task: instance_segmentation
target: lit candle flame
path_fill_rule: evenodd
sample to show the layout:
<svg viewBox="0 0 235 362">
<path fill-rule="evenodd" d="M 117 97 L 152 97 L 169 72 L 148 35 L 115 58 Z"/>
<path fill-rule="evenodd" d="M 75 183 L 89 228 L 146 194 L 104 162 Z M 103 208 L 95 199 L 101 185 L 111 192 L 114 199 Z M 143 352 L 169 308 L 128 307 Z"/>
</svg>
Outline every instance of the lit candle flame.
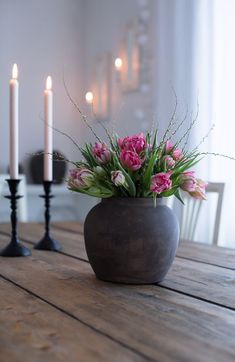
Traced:
<svg viewBox="0 0 235 362">
<path fill-rule="evenodd" d="M 18 68 L 17 64 L 14 64 L 12 70 L 12 77 L 13 79 L 17 79 L 18 77 Z"/>
<path fill-rule="evenodd" d="M 51 90 L 52 88 L 52 80 L 51 76 L 48 76 L 46 82 L 46 88 L 47 90 Z"/>
<path fill-rule="evenodd" d="M 116 58 L 115 61 L 115 66 L 117 70 L 120 70 L 122 68 L 123 62 L 121 58 Z"/>
<path fill-rule="evenodd" d="M 89 92 L 86 93 L 85 97 L 86 101 L 88 104 L 92 104 L 93 102 L 93 97 L 94 99 L 93 93 L 89 91 Z"/>
</svg>

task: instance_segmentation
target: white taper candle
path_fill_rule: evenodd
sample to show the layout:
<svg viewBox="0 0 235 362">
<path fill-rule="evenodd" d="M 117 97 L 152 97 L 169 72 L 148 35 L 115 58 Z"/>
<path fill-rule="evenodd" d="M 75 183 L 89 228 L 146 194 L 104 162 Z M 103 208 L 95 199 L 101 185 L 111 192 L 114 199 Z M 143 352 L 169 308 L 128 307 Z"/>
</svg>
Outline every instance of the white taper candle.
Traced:
<svg viewBox="0 0 235 362">
<path fill-rule="evenodd" d="M 50 76 L 48 76 L 46 82 L 46 88 L 44 92 L 44 118 L 45 122 L 44 129 L 44 181 L 51 181 L 53 180 L 52 169 L 52 154 L 53 150 L 52 139 L 53 114 L 53 99 L 52 84 L 52 80 Z"/>
<path fill-rule="evenodd" d="M 18 69 L 17 64 L 14 64 L 12 71 L 12 78 L 10 81 L 10 104 L 9 102 L 10 108 L 10 179 L 18 179 L 19 173 L 19 159 L 18 161 L 19 155 L 18 156 L 19 148 L 18 133 L 19 111 L 19 83 L 17 79 L 18 77 Z"/>
</svg>

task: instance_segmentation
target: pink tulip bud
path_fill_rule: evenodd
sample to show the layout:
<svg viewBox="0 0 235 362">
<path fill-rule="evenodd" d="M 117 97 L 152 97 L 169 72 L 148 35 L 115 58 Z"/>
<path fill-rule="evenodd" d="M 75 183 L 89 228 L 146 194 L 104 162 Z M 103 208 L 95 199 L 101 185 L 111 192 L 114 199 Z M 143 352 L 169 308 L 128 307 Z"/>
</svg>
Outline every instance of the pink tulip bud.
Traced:
<svg viewBox="0 0 235 362">
<path fill-rule="evenodd" d="M 174 159 L 169 155 L 167 155 L 163 157 L 163 161 L 165 162 L 167 169 L 172 169 L 170 168 L 174 167 L 175 163 Z"/>
<path fill-rule="evenodd" d="M 174 160 L 177 161 L 181 159 L 182 159 L 183 155 L 183 153 L 181 149 L 179 148 L 178 148 L 174 150 L 172 154 Z"/>
<path fill-rule="evenodd" d="M 169 153 L 172 149 L 173 148 L 173 144 L 172 144 L 171 140 L 167 140 L 165 144 L 165 148 L 167 153 Z"/>
<path fill-rule="evenodd" d="M 73 190 L 77 189 L 88 188 L 91 186 L 94 180 L 94 176 L 93 172 L 88 169 L 84 168 L 79 168 L 71 170 L 70 169 L 70 174 L 68 182 L 68 187 Z"/>
<path fill-rule="evenodd" d="M 125 177 L 122 172 L 123 171 L 116 170 L 118 171 L 111 171 L 111 178 L 112 182 L 116 185 L 114 186 L 123 186 L 125 183 Z"/>
<path fill-rule="evenodd" d="M 105 143 L 96 142 L 92 149 L 93 154 L 96 160 L 101 164 L 105 164 L 109 162 L 111 158 L 111 153 L 109 149 L 107 147 Z"/>
</svg>

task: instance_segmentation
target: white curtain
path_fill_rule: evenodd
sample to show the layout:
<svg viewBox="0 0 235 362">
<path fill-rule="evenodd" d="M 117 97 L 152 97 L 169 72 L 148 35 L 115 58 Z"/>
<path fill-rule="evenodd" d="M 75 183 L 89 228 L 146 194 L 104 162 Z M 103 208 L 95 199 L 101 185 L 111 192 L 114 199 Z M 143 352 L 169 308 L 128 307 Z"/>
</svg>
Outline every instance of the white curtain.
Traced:
<svg viewBox="0 0 235 362">
<path fill-rule="evenodd" d="M 192 111 L 196 112 L 197 102 L 199 103 L 199 115 L 196 124 L 191 133 L 190 143 L 191 147 L 198 144 L 214 123 L 216 127 L 200 147 L 201 151 L 224 153 L 235 157 L 235 144 L 233 140 L 235 132 L 235 43 L 234 39 L 235 29 L 235 0 L 156 0 L 156 19 L 155 32 L 156 52 L 155 56 L 156 62 L 156 112 L 162 123 L 166 123 L 172 108 L 172 96 L 170 84 L 174 86 L 179 99 L 180 106 L 187 104 Z M 235 189 L 233 185 L 235 178 L 235 161 L 227 160 L 220 157 L 207 156 L 196 168 L 198 175 L 206 180 L 216 182 L 226 182 L 225 196 L 223 205 L 219 241 L 219 245 L 235 247 L 235 234 L 233 224 L 233 206 L 235 199 Z M 214 205 L 216 200 L 212 199 L 206 204 L 206 210 L 201 216 L 199 231 L 196 236 L 198 241 L 211 241 L 214 215 L 215 211 Z"/>
<path fill-rule="evenodd" d="M 191 6 L 193 3 L 194 14 L 192 18 L 194 25 L 194 35 L 192 38 L 193 50 L 193 57 L 194 61 L 191 69 L 193 77 L 192 86 L 192 97 L 195 97 L 198 91 L 198 98 L 200 110 L 197 127 L 193 128 L 194 139 L 200 139 L 210 128 L 214 124 L 214 129 L 209 136 L 201 146 L 201 150 L 228 155 L 235 157 L 235 146 L 234 142 L 235 126 L 235 108 L 234 104 L 235 94 L 235 43 L 234 39 L 235 29 L 235 0 L 201 0 L 197 1 L 191 0 Z M 235 189 L 234 185 L 235 175 L 235 162 L 219 156 L 207 156 L 203 162 L 198 165 L 198 171 L 205 179 L 215 182 L 225 182 L 225 188 L 218 244 L 222 246 L 235 247 L 235 232 L 233 210 L 235 198 Z M 215 205 L 216 199 L 210 198 L 200 221 L 202 225 L 198 232 L 197 236 L 198 240 L 211 240 L 213 223 L 215 214 Z"/>
<path fill-rule="evenodd" d="M 215 130 L 212 139 L 211 150 L 220 152 L 235 157 L 235 144 L 234 140 L 235 128 L 235 42 L 234 38 L 235 32 L 235 0 L 214 0 L 213 19 L 214 23 L 213 30 L 213 49 L 214 53 L 213 62 L 213 91 L 212 108 L 213 120 L 215 124 Z M 235 247 L 235 235 L 234 214 L 233 214 L 235 199 L 235 189 L 234 185 L 235 175 L 235 161 L 228 160 L 218 157 L 212 159 L 211 166 L 211 177 L 218 181 L 222 181 L 226 183 L 225 190 L 225 196 L 222 214 L 220 236 L 219 241 L 220 245 L 230 246 Z"/>
</svg>

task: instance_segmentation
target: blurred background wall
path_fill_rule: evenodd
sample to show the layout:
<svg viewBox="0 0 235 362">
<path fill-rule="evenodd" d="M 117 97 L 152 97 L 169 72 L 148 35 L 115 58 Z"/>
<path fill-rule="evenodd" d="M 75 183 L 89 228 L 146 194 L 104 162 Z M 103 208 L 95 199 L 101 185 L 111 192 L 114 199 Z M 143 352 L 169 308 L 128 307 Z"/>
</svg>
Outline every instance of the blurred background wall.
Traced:
<svg viewBox="0 0 235 362">
<path fill-rule="evenodd" d="M 174 91 L 178 99 L 178 118 L 182 120 L 188 108 L 188 118 L 178 135 L 183 135 L 199 108 L 197 123 L 193 128 L 188 143 L 191 148 L 198 144 L 215 123 L 215 130 L 203 142 L 200 150 L 234 155 L 232 134 L 234 127 L 233 91 L 235 74 L 234 65 L 235 46 L 233 44 L 235 4 L 233 0 L 62 0 L 0 0 L 0 154 L 0 173 L 6 173 L 8 165 L 8 109 L 9 103 L 8 84 L 11 73 L 12 63 L 17 62 L 19 69 L 20 93 L 20 161 L 30 184 L 29 160 L 33 153 L 43 148 L 43 92 L 47 75 L 51 75 L 53 80 L 54 102 L 54 124 L 56 128 L 74 137 L 81 146 L 93 138 L 66 95 L 63 83 L 63 73 L 70 93 L 90 121 L 95 130 L 104 136 L 100 121 L 108 128 L 122 135 L 148 130 L 157 123 L 161 133 L 171 117 L 175 102 Z M 234 166 L 233 162 L 224 159 L 207 157 L 197 169 L 201 177 L 208 180 L 226 182 L 226 202 L 224 206 L 220 243 L 228 245 L 233 237 L 232 217 L 229 211 L 233 206 L 234 193 L 232 183 Z M 130 25 L 135 27 L 135 40 L 140 50 L 138 86 L 130 91 L 123 88 L 119 72 L 115 69 L 114 62 L 115 58 L 120 56 L 123 44 L 127 36 Z M 88 90 L 92 90 L 99 62 L 107 62 L 108 66 L 109 87 L 107 91 L 108 103 L 108 113 L 103 117 L 97 117 L 90 106 L 85 101 L 85 95 Z M 77 195 L 60 200 L 63 205 L 72 205 L 71 214 L 67 217 L 83 220 L 88 210 L 97 200 Z M 75 160 L 80 158 L 76 148 L 65 136 L 54 131 L 54 148 L 60 150 L 70 159 Z M 29 197 L 35 209 L 40 208 L 36 189 L 29 188 Z M 205 225 L 210 224 L 209 209 L 203 219 Z M 41 211 L 33 218 L 40 219 Z M 60 213 L 57 218 L 63 218 L 66 214 Z M 65 189 L 64 195 L 69 195 Z"/>
</svg>

